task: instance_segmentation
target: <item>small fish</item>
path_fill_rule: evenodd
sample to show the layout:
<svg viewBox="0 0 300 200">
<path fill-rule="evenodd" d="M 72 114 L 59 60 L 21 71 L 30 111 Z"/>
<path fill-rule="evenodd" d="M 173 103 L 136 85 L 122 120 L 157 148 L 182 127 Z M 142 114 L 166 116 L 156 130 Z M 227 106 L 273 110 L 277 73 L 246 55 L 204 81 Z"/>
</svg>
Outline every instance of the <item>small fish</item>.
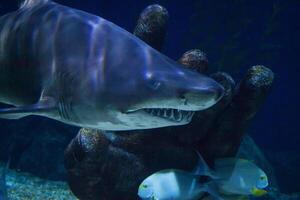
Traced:
<svg viewBox="0 0 300 200">
<path fill-rule="evenodd" d="M 252 162 L 246 160 L 233 158 L 231 159 L 220 159 L 216 161 L 215 167 L 214 171 L 210 169 L 203 159 L 199 153 L 199 162 L 197 168 L 194 172 L 188 172 L 176 169 L 163 170 L 155 173 L 146 178 L 140 185 L 138 191 L 138 196 L 144 200 L 198 200 L 203 194 L 205 192 L 209 193 L 215 200 L 225 200 L 225 195 L 230 195 L 245 196 L 250 195 L 257 196 L 261 196 L 267 193 L 265 189 L 268 185 L 268 179 L 266 174 Z M 202 176 L 208 176 L 211 180 L 204 182 L 199 180 Z"/>
<path fill-rule="evenodd" d="M 145 179 L 139 187 L 138 194 L 139 197 L 144 200 L 182 200 L 180 199 L 196 200 L 200 198 L 204 191 L 201 186 L 197 179 L 198 178 L 195 174 L 191 173 L 181 170 L 173 169 L 169 169 L 171 170 L 166 170 L 160 171 L 152 175 Z"/>
<path fill-rule="evenodd" d="M 222 159 L 216 160 L 215 165 L 215 173 L 214 171 L 215 176 L 220 177 L 217 181 L 218 188 L 224 193 L 227 194 L 250 195 L 256 196 L 256 197 L 265 195 L 268 191 L 264 190 L 268 185 L 268 178 L 264 171 L 257 166 L 252 162 L 248 160 L 242 159 L 231 158 Z"/>
</svg>

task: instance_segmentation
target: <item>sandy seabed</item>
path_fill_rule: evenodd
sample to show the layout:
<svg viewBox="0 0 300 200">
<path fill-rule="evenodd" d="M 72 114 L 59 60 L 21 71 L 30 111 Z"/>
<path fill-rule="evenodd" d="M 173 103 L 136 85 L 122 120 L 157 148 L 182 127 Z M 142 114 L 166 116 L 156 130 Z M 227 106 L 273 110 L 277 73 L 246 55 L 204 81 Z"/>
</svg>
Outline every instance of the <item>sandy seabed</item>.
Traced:
<svg viewBox="0 0 300 200">
<path fill-rule="evenodd" d="M 39 178 L 27 173 L 23 173 L 17 172 L 13 170 L 8 170 L 6 177 L 6 181 L 8 193 L 9 200 L 77 200 L 77 198 L 73 195 L 68 186 L 67 183 L 58 181 L 51 181 Z M 0 166 L 0 171 L 1 173 L 4 166 L 2 163 Z"/>
</svg>

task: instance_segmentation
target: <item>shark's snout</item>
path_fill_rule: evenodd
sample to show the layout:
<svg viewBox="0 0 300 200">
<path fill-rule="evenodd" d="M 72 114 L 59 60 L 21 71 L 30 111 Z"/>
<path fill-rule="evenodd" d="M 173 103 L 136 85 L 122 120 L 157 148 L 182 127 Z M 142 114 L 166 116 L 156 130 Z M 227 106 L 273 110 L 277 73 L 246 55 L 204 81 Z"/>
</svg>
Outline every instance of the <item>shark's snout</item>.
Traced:
<svg viewBox="0 0 300 200">
<path fill-rule="evenodd" d="M 197 73 L 187 71 L 182 75 L 172 79 L 177 81 L 174 81 L 169 80 L 165 83 L 168 84 L 168 88 L 173 88 L 174 94 L 174 101 L 169 101 L 169 106 L 177 109 L 189 111 L 197 111 L 206 109 L 212 106 L 218 102 L 222 98 L 224 94 L 224 90 L 223 86 L 211 78 Z"/>
<path fill-rule="evenodd" d="M 206 80 L 206 86 L 202 86 L 198 88 L 189 90 L 186 91 L 184 96 L 186 100 L 186 105 L 181 109 L 194 110 L 201 110 L 206 109 L 212 106 L 216 103 L 223 97 L 224 93 L 224 88 L 218 83 L 211 79 L 212 80 Z"/>
</svg>

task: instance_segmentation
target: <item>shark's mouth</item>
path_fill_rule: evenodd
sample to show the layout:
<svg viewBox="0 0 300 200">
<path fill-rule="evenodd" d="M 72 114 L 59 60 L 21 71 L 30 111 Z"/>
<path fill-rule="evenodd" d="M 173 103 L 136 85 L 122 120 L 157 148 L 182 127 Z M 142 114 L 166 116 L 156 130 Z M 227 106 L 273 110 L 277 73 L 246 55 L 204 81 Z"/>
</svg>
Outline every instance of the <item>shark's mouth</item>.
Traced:
<svg viewBox="0 0 300 200">
<path fill-rule="evenodd" d="M 192 111 L 187 111 L 175 109 L 167 109 L 151 108 L 147 108 L 145 109 L 141 109 L 146 113 L 156 117 L 158 117 L 175 122 L 181 122 L 185 121 L 190 122 L 194 114 L 194 112 Z"/>
</svg>

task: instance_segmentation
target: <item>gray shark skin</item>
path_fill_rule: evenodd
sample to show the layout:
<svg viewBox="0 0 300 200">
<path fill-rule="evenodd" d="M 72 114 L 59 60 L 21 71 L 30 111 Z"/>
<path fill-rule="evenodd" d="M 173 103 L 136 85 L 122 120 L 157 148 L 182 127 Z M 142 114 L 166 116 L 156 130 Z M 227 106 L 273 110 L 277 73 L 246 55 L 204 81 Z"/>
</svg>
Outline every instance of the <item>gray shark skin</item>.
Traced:
<svg viewBox="0 0 300 200">
<path fill-rule="evenodd" d="M 17 119 L 30 115 L 38 115 L 54 119 L 72 125 L 107 130 L 125 130 L 154 128 L 187 124 L 191 121 L 194 111 L 206 109 L 218 102 L 223 95 L 223 87 L 210 78 L 184 68 L 177 63 L 158 52 L 133 35 L 114 24 L 100 17 L 46 0 L 27 0 L 19 10 L 8 14 L 0 18 L 0 102 L 14 106 L 0 110 L 0 118 Z"/>
</svg>

